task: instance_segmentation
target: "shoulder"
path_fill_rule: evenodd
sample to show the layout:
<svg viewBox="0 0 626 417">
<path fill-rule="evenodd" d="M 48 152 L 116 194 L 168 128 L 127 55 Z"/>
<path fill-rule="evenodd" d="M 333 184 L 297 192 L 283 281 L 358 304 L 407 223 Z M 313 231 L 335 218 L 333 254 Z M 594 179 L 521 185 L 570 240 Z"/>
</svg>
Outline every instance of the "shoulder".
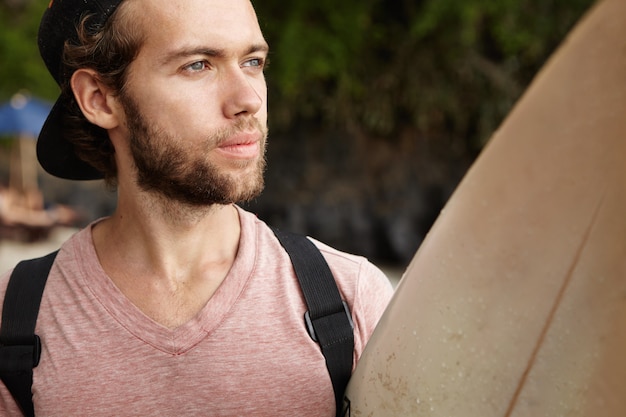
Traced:
<svg viewBox="0 0 626 417">
<path fill-rule="evenodd" d="M 382 271 L 365 257 L 345 252 L 332 247 L 313 238 L 308 237 L 317 247 L 325 258 L 337 280 L 339 285 L 345 284 L 352 285 L 356 287 L 367 287 L 376 284 L 384 288 L 391 287 L 390 281 Z"/>
<path fill-rule="evenodd" d="M 334 276 L 342 296 L 347 302 L 350 308 L 355 329 L 355 352 L 357 360 L 389 303 L 394 291 L 390 281 L 380 269 L 364 257 L 351 254 L 338 250 L 316 240 L 311 239 L 320 250 L 327 262 Z"/>
<path fill-rule="evenodd" d="M 90 232 L 87 228 L 74 232 L 67 236 L 65 241 L 59 242 L 59 246 L 46 245 L 50 247 L 44 247 L 38 248 L 38 252 L 34 251 L 28 253 L 29 256 L 16 260 L 14 265 L 8 270 L 0 272 L 0 303 L 4 300 L 7 287 L 13 273 L 20 262 L 28 262 L 40 260 L 56 252 L 60 253 L 55 260 L 55 265 L 60 262 L 66 263 L 70 260 L 74 258 L 73 254 L 76 247 L 87 247 L 91 241 Z"/>
<path fill-rule="evenodd" d="M 389 299 L 393 291 L 390 281 L 383 272 L 365 257 L 345 252 L 332 247 L 312 237 L 308 237 L 320 251 L 334 276 L 340 291 L 349 304 L 358 303 L 360 299 L 378 298 Z M 257 261 L 261 263 L 270 262 L 267 258 L 271 257 L 273 261 L 284 265 L 284 261 L 288 263 L 287 254 L 269 226 L 255 215 L 239 208 L 242 227 L 242 243 L 254 241 L 254 245 L 262 251 L 262 255 L 257 255 Z"/>
<path fill-rule="evenodd" d="M 330 246 L 312 237 L 307 236 L 319 250 L 330 268 L 343 295 L 350 299 L 357 296 L 360 289 L 366 290 L 372 286 L 377 289 L 383 289 L 385 293 L 391 293 L 392 289 L 390 281 L 383 272 L 365 257 L 345 252 Z M 257 246 L 262 248 L 265 255 L 272 250 L 277 256 L 278 252 L 286 253 L 276 237 L 272 228 L 254 214 L 239 208 L 242 231 L 242 241 L 253 241 Z"/>
<path fill-rule="evenodd" d="M 36 257 L 17 261 L 14 267 L 0 275 L 0 302 L 4 302 L 8 290 L 9 284 L 13 280 L 18 279 L 24 282 L 28 282 L 28 287 L 32 287 L 34 280 L 36 274 L 38 276 L 43 274 L 48 275 L 58 250 L 54 250 L 50 252 Z M 25 296 L 28 295 L 21 290 L 15 291 L 16 288 L 20 288 L 23 286 L 15 286 L 15 281 L 12 283 L 13 295 Z M 43 282 L 45 285 L 45 278 Z"/>
</svg>

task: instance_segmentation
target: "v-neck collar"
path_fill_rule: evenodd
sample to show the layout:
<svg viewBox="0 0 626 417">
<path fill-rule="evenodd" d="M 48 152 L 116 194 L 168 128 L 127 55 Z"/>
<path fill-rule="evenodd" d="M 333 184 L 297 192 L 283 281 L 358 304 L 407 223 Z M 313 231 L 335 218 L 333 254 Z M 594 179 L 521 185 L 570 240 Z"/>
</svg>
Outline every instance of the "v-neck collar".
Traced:
<svg viewBox="0 0 626 417">
<path fill-rule="evenodd" d="M 249 214 L 237 207 L 241 225 L 241 234 L 238 252 L 231 268 L 224 280 L 207 303 L 196 316 L 184 324 L 174 329 L 169 329 L 147 316 L 126 297 L 106 274 L 98 260 L 91 233 L 93 224 L 78 233 L 75 251 L 81 270 L 81 279 L 108 314 L 129 332 L 146 343 L 164 352 L 175 355 L 183 354 L 197 344 L 216 328 L 230 312 L 245 287 L 253 272 L 256 257 L 257 233 L 255 222 L 248 218 Z"/>
</svg>

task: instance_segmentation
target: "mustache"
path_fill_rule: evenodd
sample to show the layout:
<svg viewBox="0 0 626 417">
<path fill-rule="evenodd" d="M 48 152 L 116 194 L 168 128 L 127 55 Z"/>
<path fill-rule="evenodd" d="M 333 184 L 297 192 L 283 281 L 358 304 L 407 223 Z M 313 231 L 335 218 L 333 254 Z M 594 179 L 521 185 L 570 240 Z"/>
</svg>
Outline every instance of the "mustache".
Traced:
<svg viewBox="0 0 626 417">
<path fill-rule="evenodd" d="M 250 132 L 258 132 L 260 136 L 259 140 L 264 140 L 268 134 L 268 128 L 262 124 L 259 120 L 252 116 L 244 117 L 238 119 L 231 125 L 215 131 L 211 136 L 212 142 L 217 146 L 219 146 L 233 136 L 239 133 Z"/>
</svg>

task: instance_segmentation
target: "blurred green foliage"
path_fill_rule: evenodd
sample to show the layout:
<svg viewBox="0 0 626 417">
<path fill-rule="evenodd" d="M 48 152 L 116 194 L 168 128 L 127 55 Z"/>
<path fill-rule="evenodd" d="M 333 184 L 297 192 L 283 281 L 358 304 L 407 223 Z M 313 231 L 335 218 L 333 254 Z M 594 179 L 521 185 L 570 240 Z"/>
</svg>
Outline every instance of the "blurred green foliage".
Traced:
<svg viewBox="0 0 626 417">
<path fill-rule="evenodd" d="M 400 131 L 409 127 L 422 135 L 456 137 L 468 148 L 480 148 L 507 113 L 541 66 L 593 0 L 389 0 L 254 0 L 262 27 L 272 47 L 271 64 L 267 73 L 270 92 L 270 121 L 273 130 L 286 131 L 303 121 L 393 140 Z M 21 88 L 44 98 L 55 99 L 58 89 L 42 64 L 37 51 L 36 36 L 39 19 L 49 0 L 0 0 L 0 100 L 5 100 Z"/>
<path fill-rule="evenodd" d="M 57 96 L 59 90 L 52 78 L 48 73 L 39 56 L 36 40 L 39 21 L 47 5 L 50 0 L 0 0 L 0 100 L 6 100 L 20 90 L 26 90 L 35 95 L 52 100 Z"/>
<path fill-rule="evenodd" d="M 269 73 L 274 91 L 271 100 L 275 128 L 288 128 L 298 119 L 315 120 L 359 130 L 367 136 L 380 136 L 391 139 L 408 125 L 423 135 L 458 137 L 479 149 L 508 112 L 541 66 L 593 1 L 589 0 L 396 0 L 392 2 L 379 0 L 292 0 L 288 2 L 256 0 L 255 4 L 275 58 Z"/>
</svg>

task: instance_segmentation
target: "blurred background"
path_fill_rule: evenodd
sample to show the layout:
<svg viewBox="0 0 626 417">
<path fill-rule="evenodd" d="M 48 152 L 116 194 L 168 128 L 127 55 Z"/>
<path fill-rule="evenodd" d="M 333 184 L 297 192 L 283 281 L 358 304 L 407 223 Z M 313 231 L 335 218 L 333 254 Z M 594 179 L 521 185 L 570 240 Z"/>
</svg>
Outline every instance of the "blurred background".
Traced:
<svg viewBox="0 0 626 417">
<path fill-rule="evenodd" d="M 261 197 L 244 206 L 275 226 L 307 234 L 340 249 L 366 256 L 377 264 L 403 269 L 409 262 L 456 185 L 543 64 L 594 1 L 590 0 L 322 0 L 254 0 L 261 26 L 272 49 L 268 71 L 270 129 L 266 191 Z M 18 248 L 18 253 L 27 257 L 26 249 L 39 242 L 66 237 L 68 231 L 113 212 L 116 196 L 100 182 L 71 182 L 51 177 L 40 170 L 34 155 L 35 136 L 59 90 L 40 60 L 35 41 L 39 20 L 50 0 L 0 0 L 0 207 L 6 211 L 0 219 L 0 251 Z"/>
</svg>

